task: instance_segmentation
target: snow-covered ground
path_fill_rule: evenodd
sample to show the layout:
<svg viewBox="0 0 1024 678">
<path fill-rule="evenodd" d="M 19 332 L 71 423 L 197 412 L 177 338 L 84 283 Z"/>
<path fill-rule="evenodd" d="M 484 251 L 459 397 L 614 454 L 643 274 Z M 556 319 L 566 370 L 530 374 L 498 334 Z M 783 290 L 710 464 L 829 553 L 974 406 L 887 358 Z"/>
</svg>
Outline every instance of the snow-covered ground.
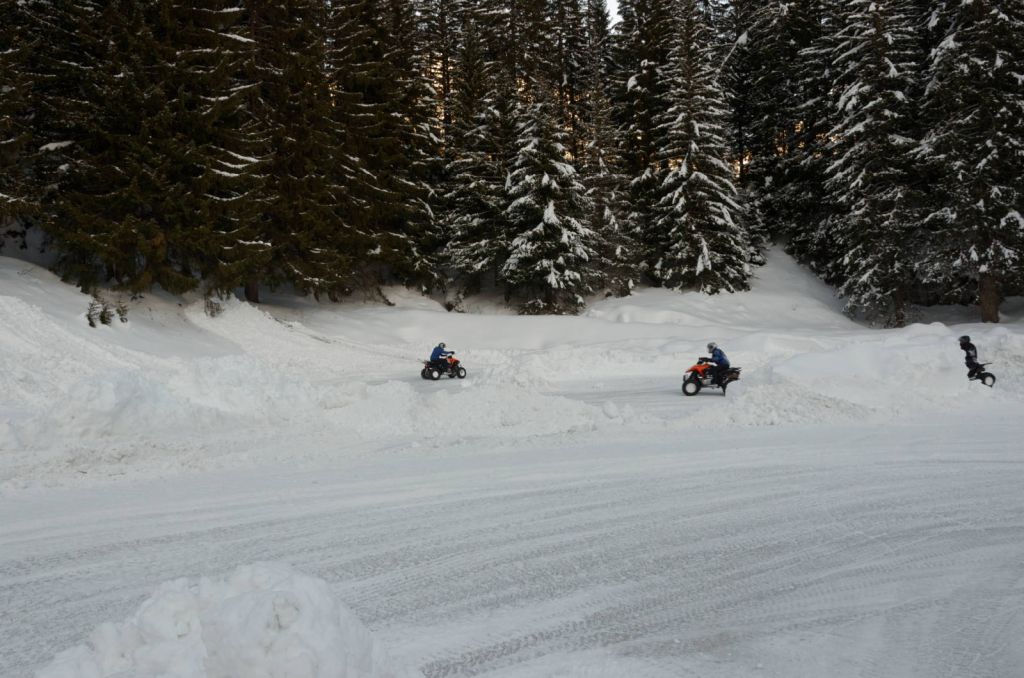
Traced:
<svg viewBox="0 0 1024 678">
<path fill-rule="evenodd" d="M 0 676 L 30 676 L 67 650 L 41 677 L 87 676 L 84 657 L 114 657 L 140 675 L 157 675 L 154 662 L 185 661 L 176 675 L 315 675 L 355 656 L 350 675 L 635 677 L 652 676 L 1024 676 L 1024 304 L 1015 299 L 999 326 L 970 325 L 963 310 L 939 309 L 905 330 L 872 330 L 842 317 L 831 292 L 783 255 L 773 252 L 750 293 L 712 297 L 645 290 L 627 299 L 597 301 L 581 318 L 446 313 L 435 301 L 390 289 L 393 307 L 371 304 L 320 305 L 279 295 L 261 309 L 230 301 L 212 318 L 202 303 L 156 294 L 129 303 L 129 322 L 90 328 L 83 319 L 88 299 L 37 266 L 0 257 Z M 679 379 L 710 339 L 719 342 L 745 374 L 724 399 L 717 391 L 684 399 Z M 422 381 L 418 363 L 439 340 L 456 350 L 470 372 L 467 380 Z M 284 641 L 238 638 L 267 615 L 266 595 L 299 602 Z M 967 381 L 956 336 L 969 332 L 1000 381 L 993 390 Z M 285 649 L 220 664 L 217 638 Z M 180 631 L 188 652 L 171 652 L 163 643 Z M 324 618 L 339 628 L 333 636 L 307 620 Z M 271 591 L 247 583 L 273 571 Z M 197 670 L 194 651 L 212 658 Z"/>
</svg>

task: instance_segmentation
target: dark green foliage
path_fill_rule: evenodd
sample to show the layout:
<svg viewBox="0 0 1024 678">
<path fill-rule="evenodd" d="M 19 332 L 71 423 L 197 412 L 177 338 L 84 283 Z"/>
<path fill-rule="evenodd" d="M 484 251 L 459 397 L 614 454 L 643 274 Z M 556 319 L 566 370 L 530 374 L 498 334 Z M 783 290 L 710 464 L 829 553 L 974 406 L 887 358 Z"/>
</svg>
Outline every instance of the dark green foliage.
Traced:
<svg viewBox="0 0 1024 678">
<path fill-rule="evenodd" d="M 31 80 L 26 70 L 27 60 L 34 47 L 21 3 L 10 0 L 1 0 L 0 5 L 0 16 L 4 17 L 4 26 L 0 33 L 0 249 L 7 235 L 21 234 L 22 230 L 15 227 L 14 220 L 29 213 L 31 209 L 31 196 L 28 157 L 31 138 L 30 95 Z"/>
<path fill-rule="evenodd" d="M 1024 59 L 1024 8 L 1020 4 L 977 0 L 972 3 L 942 2 L 932 21 L 945 35 L 932 54 L 924 100 L 927 129 L 918 156 L 933 173 L 925 224 L 929 231 L 927 256 L 920 266 L 925 282 L 941 289 L 946 300 L 979 301 L 985 321 L 998 321 L 998 307 L 1004 295 L 1024 292 L 1024 172 L 1024 93 L 1019 66 Z"/>
<path fill-rule="evenodd" d="M 660 119 L 659 131 L 665 137 L 659 156 L 667 169 L 662 175 L 654 217 L 643 234 L 650 276 L 660 285 L 672 288 L 695 288 L 707 293 L 748 289 L 749 240 L 737 218 L 741 212 L 727 159 L 726 129 L 728 117 L 724 92 L 719 84 L 713 56 L 709 17 L 696 0 L 682 0 L 665 74 L 673 104 Z"/>
<path fill-rule="evenodd" d="M 833 92 L 841 121 L 831 132 L 833 161 L 829 167 L 830 202 L 840 208 L 829 224 L 828 232 L 834 254 L 830 266 L 839 280 L 849 311 L 861 311 L 889 326 L 902 326 L 906 321 L 916 256 L 918 195 L 914 185 L 911 153 L 916 147 L 914 123 L 909 105 L 916 73 L 913 15 L 908 2 L 892 0 L 883 3 L 870 0 L 852 0 L 847 6 L 842 27 L 836 37 Z"/>
</svg>

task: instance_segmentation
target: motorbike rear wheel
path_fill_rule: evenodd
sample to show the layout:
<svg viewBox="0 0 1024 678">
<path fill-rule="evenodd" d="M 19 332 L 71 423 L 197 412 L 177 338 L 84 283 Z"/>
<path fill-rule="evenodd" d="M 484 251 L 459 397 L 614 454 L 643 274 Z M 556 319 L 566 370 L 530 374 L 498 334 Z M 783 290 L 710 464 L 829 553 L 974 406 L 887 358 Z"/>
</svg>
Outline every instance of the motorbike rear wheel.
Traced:
<svg viewBox="0 0 1024 678">
<path fill-rule="evenodd" d="M 996 377 L 990 373 L 983 372 L 977 377 L 985 386 L 993 387 L 996 381 Z"/>
<path fill-rule="evenodd" d="M 441 376 L 440 370 L 434 368 L 430 370 L 429 376 L 431 380 L 439 380 Z"/>
<path fill-rule="evenodd" d="M 692 378 L 688 378 L 682 382 L 682 391 L 685 396 L 693 396 L 700 392 L 702 385 L 700 381 Z"/>
<path fill-rule="evenodd" d="M 429 379 L 428 369 L 425 366 L 421 371 L 421 378 L 425 380 Z"/>
</svg>

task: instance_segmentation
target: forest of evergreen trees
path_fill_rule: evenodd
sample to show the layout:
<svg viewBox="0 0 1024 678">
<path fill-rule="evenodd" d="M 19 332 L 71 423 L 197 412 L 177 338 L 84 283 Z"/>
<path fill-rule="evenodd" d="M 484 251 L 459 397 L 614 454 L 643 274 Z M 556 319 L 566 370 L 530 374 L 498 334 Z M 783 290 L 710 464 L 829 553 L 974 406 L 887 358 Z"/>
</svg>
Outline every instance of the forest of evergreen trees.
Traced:
<svg viewBox="0 0 1024 678">
<path fill-rule="evenodd" d="M 996 321 L 1003 297 L 1024 294 L 1024 6 L 1019 0 L 620 0 L 621 21 L 612 26 L 603 0 L 0 0 L 0 216 L 10 247 L 31 228 L 43 233 L 61 275 L 85 289 L 112 283 L 135 293 L 152 288 L 218 294 L 241 288 L 255 302 L 261 287 L 286 286 L 330 300 L 392 282 L 448 291 L 449 298 L 496 290 L 524 313 L 575 313 L 594 294 L 626 294 L 636 283 L 713 293 L 745 289 L 768 241 L 776 241 L 841 292 L 849 311 L 881 324 L 902 325 L 914 304 L 979 304 L 983 320 Z"/>
</svg>

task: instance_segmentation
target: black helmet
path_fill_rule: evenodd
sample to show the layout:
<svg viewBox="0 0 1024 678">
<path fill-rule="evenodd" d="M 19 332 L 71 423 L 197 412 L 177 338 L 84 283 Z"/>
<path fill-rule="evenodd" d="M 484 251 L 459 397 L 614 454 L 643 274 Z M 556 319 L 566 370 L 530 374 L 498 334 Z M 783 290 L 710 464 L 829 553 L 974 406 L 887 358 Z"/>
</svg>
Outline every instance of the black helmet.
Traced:
<svg viewBox="0 0 1024 678">
<path fill-rule="evenodd" d="M 970 337 L 966 335 L 962 335 L 964 336 L 959 337 L 959 343 L 963 344 L 966 343 L 970 343 Z"/>
<path fill-rule="evenodd" d="M 438 347 L 442 349 L 446 348 L 446 344 L 444 342 L 440 342 L 438 345 Z"/>
<path fill-rule="evenodd" d="M 707 349 L 710 353 L 711 352 L 716 348 L 717 348 L 717 344 L 714 342 L 709 342 L 707 345 Z"/>
</svg>

